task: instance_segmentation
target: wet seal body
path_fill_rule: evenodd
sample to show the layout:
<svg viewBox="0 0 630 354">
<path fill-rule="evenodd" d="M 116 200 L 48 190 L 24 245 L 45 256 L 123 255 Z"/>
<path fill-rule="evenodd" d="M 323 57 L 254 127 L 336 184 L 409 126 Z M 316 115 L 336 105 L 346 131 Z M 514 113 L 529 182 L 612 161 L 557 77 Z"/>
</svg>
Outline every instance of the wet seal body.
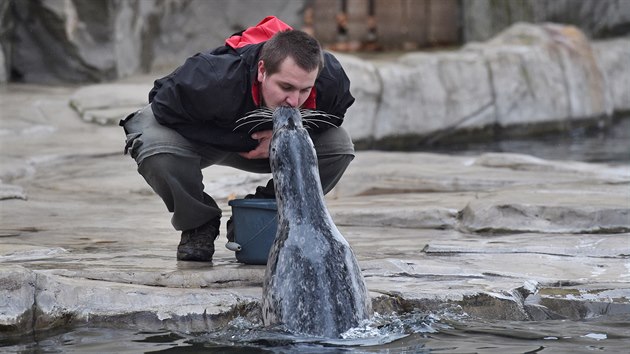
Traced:
<svg viewBox="0 0 630 354">
<path fill-rule="evenodd" d="M 263 286 L 262 311 L 265 325 L 280 324 L 292 332 L 332 338 L 357 325 L 361 320 L 369 318 L 372 312 L 370 298 L 358 263 L 352 250 L 333 222 L 326 207 L 320 181 L 315 151 L 311 139 L 302 125 L 302 119 L 298 110 L 281 106 L 273 114 L 273 136 L 270 147 L 270 158 L 279 215 L 277 234 L 269 255 Z"/>
</svg>

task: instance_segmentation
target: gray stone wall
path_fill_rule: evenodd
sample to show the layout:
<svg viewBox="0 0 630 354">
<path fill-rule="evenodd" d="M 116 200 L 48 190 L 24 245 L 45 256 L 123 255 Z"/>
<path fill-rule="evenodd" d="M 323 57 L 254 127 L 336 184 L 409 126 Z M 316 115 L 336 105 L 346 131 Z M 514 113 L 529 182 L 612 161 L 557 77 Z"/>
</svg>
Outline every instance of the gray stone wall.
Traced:
<svg viewBox="0 0 630 354">
<path fill-rule="evenodd" d="M 2 19 L 0 35 L 5 61 L 0 77 L 14 81 L 51 84 L 99 82 L 112 80 L 143 71 L 170 70 L 194 53 L 218 46 L 231 34 L 255 24 L 267 15 L 276 15 L 292 26 L 300 26 L 304 0 L 269 0 L 265 1 L 249 0 L 232 1 L 220 0 L 165 0 L 157 1 L 119 0 L 92 1 L 88 0 L 32 0 L 26 1 L 0 0 L 0 15 Z"/>
<path fill-rule="evenodd" d="M 520 23 L 507 29 L 491 40 L 478 43 L 472 43 L 457 51 L 410 53 L 389 62 L 369 62 L 345 55 L 338 55 L 352 82 L 352 91 L 357 100 L 348 112 L 344 125 L 351 133 L 355 141 L 367 146 L 385 148 L 404 148 L 451 140 L 457 135 L 471 134 L 483 138 L 482 130 L 499 128 L 506 135 L 530 135 L 542 130 L 555 131 L 596 123 L 606 124 L 615 113 L 630 112 L 630 63 L 630 38 L 591 42 L 577 27 L 554 24 L 537 25 Z"/>
<path fill-rule="evenodd" d="M 630 33 L 630 1 L 624 0 L 554 0 L 550 1 L 540 0 L 462 0 L 462 23 L 464 42 L 488 40 L 511 25 L 517 22 L 529 22 L 533 23 L 552 22 L 574 25 L 579 28 L 590 38 L 603 38 L 621 36 Z"/>
<path fill-rule="evenodd" d="M 302 12 L 309 0 L 100 0 L 0 0 L 0 82 L 13 81 L 51 84 L 103 82 L 142 72 L 171 70 L 190 55 L 220 45 L 227 36 L 259 21 L 265 16 L 275 15 L 296 28 L 302 27 Z M 630 0 L 556 0 L 552 1 L 526 0 L 493 1 L 489 0 L 463 0 L 461 4 L 462 22 L 451 24 L 461 29 L 464 42 L 487 40 L 516 22 L 552 22 L 573 24 L 591 38 L 622 36 L 630 32 Z"/>
<path fill-rule="evenodd" d="M 0 84 L 7 82 L 9 79 L 9 75 L 10 67 L 7 59 L 10 55 L 12 47 L 11 36 L 13 25 L 12 16 L 10 16 L 9 10 L 10 0 L 0 0 Z"/>
</svg>

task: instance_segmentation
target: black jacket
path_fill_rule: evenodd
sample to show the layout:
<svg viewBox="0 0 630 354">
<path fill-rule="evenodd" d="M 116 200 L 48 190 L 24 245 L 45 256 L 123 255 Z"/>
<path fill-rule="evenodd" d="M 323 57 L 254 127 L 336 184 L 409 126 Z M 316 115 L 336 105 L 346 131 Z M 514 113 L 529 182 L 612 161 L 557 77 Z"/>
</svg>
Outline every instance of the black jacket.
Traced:
<svg viewBox="0 0 630 354">
<path fill-rule="evenodd" d="M 175 130 L 186 138 L 227 151 L 239 152 L 250 151 L 258 145 L 248 132 L 234 132 L 235 121 L 257 108 L 252 97 L 252 88 L 257 76 L 257 64 L 262 42 L 236 49 L 226 46 L 222 46 L 211 51 L 199 53 L 187 59 L 185 63 L 166 77 L 156 80 L 153 88 L 149 94 L 149 101 L 156 119 L 160 123 Z M 354 99 L 350 93 L 350 82 L 339 62 L 331 53 L 325 53 L 325 66 L 315 83 L 316 93 L 316 109 L 343 118 L 348 107 L 352 105 Z"/>
</svg>

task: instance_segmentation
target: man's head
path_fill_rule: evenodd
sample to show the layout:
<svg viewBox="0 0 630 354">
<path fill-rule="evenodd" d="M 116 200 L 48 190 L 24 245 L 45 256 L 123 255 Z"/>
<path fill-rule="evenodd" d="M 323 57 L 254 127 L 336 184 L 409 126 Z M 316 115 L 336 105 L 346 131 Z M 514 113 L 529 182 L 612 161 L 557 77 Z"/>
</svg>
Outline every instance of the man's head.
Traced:
<svg viewBox="0 0 630 354">
<path fill-rule="evenodd" d="M 257 80 L 261 83 L 261 92 L 264 105 L 272 109 L 281 106 L 299 107 L 305 102 L 314 86 L 316 78 L 323 67 L 323 52 L 317 40 L 302 31 L 296 30 L 290 30 L 277 33 L 263 45 L 259 59 Z"/>
</svg>

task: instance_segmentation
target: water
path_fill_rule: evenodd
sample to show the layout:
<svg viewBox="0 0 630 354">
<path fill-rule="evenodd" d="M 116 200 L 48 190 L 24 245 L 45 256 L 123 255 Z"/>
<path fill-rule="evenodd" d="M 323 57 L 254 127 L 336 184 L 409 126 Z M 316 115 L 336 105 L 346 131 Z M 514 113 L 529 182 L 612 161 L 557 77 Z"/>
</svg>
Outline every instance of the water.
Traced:
<svg viewBox="0 0 630 354">
<path fill-rule="evenodd" d="M 630 164 L 630 116 L 616 118 L 610 125 L 603 127 L 578 127 L 563 133 L 549 134 L 534 138 L 506 139 L 497 139 L 479 143 L 465 143 L 441 145 L 430 148 L 424 148 L 422 151 L 451 153 L 469 155 L 475 155 L 485 152 L 503 152 L 527 154 L 545 159 L 556 160 L 566 160 L 618 164 Z"/>
<path fill-rule="evenodd" d="M 240 318 L 233 321 L 226 327 L 209 333 L 195 334 L 178 333 L 169 331 L 145 332 L 123 329 L 91 327 L 80 327 L 65 329 L 63 333 L 43 333 L 17 340 L 0 340 L 0 352 L 17 353 L 192 353 L 202 352 L 223 353 L 310 353 L 314 354 L 343 353 L 353 354 L 364 353 L 589 353 L 597 352 L 627 353 L 630 340 L 630 316 L 609 316 L 578 321 L 560 320 L 538 321 L 486 321 L 470 319 L 460 315 L 451 317 L 410 313 L 403 315 L 375 316 L 375 318 L 361 326 L 346 333 L 343 339 L 334 340 L 292 335 L 280 330 L 269 330 Z"/>
</svg>

